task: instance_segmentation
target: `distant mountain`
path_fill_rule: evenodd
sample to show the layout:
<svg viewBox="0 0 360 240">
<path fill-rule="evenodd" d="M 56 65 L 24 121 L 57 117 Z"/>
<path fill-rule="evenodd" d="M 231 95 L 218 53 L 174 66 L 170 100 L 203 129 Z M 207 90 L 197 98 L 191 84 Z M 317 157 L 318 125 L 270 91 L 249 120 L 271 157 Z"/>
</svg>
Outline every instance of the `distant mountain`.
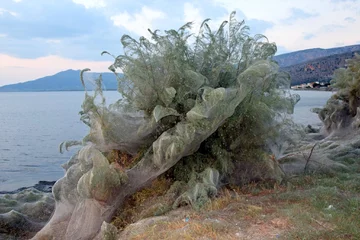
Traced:
<svg viewBox="0 0 360 240">
<path fill-rule="evenodd" d="M 289 73 L 291 77 L 291 85 L 298 85 L 303 83 L 316 82 L 314 81 L 324 82 L 328 82 L 330 81 L 335 70 L 339 68 L 346 67 L 345 59 L 349 59 L 354 57 L 355 51 L 340 54 L 336 54 L 329 56 L 308 61 L 298 64 L 286 67 L 280 69 Z M 356 52 L 360 53 L 360 49 Z"/>
<path fill-rule="evenodd" d="M 360 51 L 360 43 L 359 45 L 355 45 L 335 48 L 325 49 L 318 48 L 310 49 L 303 50 L 289 53 L 279 55 L 274 57 L 273 59 L 278 62 L 280 67 L 286 67 L 306 62 L 320 58 L 326 57 L 331 55 L 352 52 L 356 52 Z"/>
<path fill-rule="evenodd" d="M 41 91 L 77 91 L 84 90 L 80 80 L 80 70 L 66 70 L 53 75 L 22 83 L 7 85 L 0 87 L 0 92 L 18 92 Z M 103 73 L 102 76 L 104 89 L 109 90 L 117 90 L 117 83 L 116 76 L 112 73 Z M 95 86 L 94 81 L 99 75 L 99 73 L 86 72 L 84 75 L 84 79 L 88 90 L 93 90 Z"/>
<path fill-rule="evenodd" d="M 360 53 L 360 44 L 349 46 L 336 48 L 326 49 L 317 48 L 304 50 L 275 56 L 274 59 L 279 63 L 281 70 L 288 72 L 291 75 L 292 81 L 291 85 L 296 85 L 315 81 L 326 82 L 330 80 L 333 74 L 336 69 L 345 66 L 345 60 L 353 57 L 355 52 Z M 0 92 L 31 91 L 75 91 L 84 90 L 80 80 L 80 70 L 67 70 L 53 75 L 22 83 L 7 85 L 0 88 Z M 103 85 L 105 90 L 117 90 L 117 81 L 115 75 L 112 73 L 103 73 Z M 88 90 L 94 89 L 94 80 L 98 77 L 99 73 L 93 73 L 87 72 L 83 75 L 85 76 L 86 85 Z"/>
</svg>

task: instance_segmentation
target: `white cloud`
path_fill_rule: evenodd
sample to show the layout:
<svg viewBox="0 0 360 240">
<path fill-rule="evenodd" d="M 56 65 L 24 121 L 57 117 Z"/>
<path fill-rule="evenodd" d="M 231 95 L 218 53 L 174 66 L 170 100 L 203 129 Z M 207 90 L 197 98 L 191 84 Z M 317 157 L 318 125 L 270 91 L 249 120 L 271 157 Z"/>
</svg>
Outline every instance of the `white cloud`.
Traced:
<svg viewBox="0 0 360 240">
<path fill-rule="evenodd" d="M 61 43 L 61 40 L 57 39 L 47 39 L 46 42 L 52 44 L 57 44 Z"/>
<path fill-rule="evenodd" d="M 22 1 L 23 0 L 12 0 L 17 3 L 18 3 Z"/>
<path fill-rule="evenodd" d="M 354 44 L 359 38 L 356 29 L 360 29 L 360 22 L 355 22 L 349 25 L 344 19 L 347 17 L 351 17 L 355 18 L 355 13 L 352 8 L 345 9 L 341 7 L 343 3 L 338 3 L 336 9 L 328 3 L 331 6 L 327 6 L 323 3 L 326 10 L 325 12 L 320 12 L 318 16 L 306 19 L 301 19 L 290 25 L 286 25 L 280 21 L 272 28 L 267 30 L 265 33 L 271 40 L 291 51 L 317 47 L 328 48 L 335 47 L 340 41 L 346 45 Z M 304 32 L 313 34 L 314 36 L 309 42 L 302 37 Z"/>
<path fill-rule="evenodd" d="M 206 17 L 212 19 L 209 23 L 211 29 L 217 30 L 223 20 L 227 20 L 231 11 L 238 10 L 238 20 L 247 19 L 251 29 L 261 29 L 261 33 L 267 36 L 271 42 L 276 42 L 282 51 L 293 51 L 317 47 L 330 48 L 339 45 L 345 45 L 360 44 L 360 38 L 358 32 L 360 28 L 360 7 L 359 0 L 304 0 L 300 1 L 280 0 L 236 0 L 217 0 L 207 1 L 203 0 L 191 1 L 173 1 L 157 0 L 152 2 L 150 7 L 144 5 L 148 2 L 143 0 L 128 2 L 124 5 L 120 5 L 118 0 L 72 0 L 74 4 L 78 4 L 88 9 L 98 8 L 100 14 L 104 14 L 113 25 L 105 26 L 101 34 L 105 36 L 115 26 L 128 31 L 132 35 L 149 36 L 147 29 L 176 29 L 186 22 L 194 20 L 193 31 L 195 36 L 201 23 Z M 53 56 L 35 59 L 29 59 L 13 58 L 7 55 L 2 55 L 0 50 L 0 81 L 8 80 L 13 82 L 24 81 L 51 74 L 70 68 L 78 68 L 104 66 L 105 71 L 110 63 L 71 60 Z M 60 55 L 64 40 L 68 43 L 70 48 L 75 48 L 78 41 L 76 38 L 68 38 L 60 41 L 56 36 L 38 42 L 43 43 L 47 40 L 48 51 Z M 8 9 L 5 5 L 0 10 L 0 19 L 8 17 L 10 21 L 15 17 L 27 17 L 19 8 Z M 6 31 L 1 31 L 0 38 L 3 42 L 11 41 L 7 34 L 12 35 Z M 28 1 L 30 8 L 25 10 L 34 12 L 30 7 L 31 3 L 37 7 L 35 1 Z M 113 36 L 119 37 L 125 31 L 117 31 Z M 25 71 L 18 71 L 13 67 L 22 67 Z M 19 3 L 22 0 L 7 0 Z M 62 1 L 54 1 L 54 4 L 58 4 Z M 85 19 L 78 19 L 78 21 L 85 21 Z M 99 24 L 95 20 L 93 24 Z M 0 86 L 6 83 L 0 82 Z M 15 42 L 10 45 L 15 46 Z M 11 66 L 7 62 L 12 62 Z"/>
<path fill-rule="evenodd" d="M 112 20 L 114 25 L 118 27 L 122 27 L 129 31 L 134 33 L 140 36 L 149 36 L 147 29 L 152 29 L 152 25 L 155 20 L 164 19 L 167 15 L 161 11 L 152 9 L 146 6 L 143 6 L 140 12 L 131 15 L 126 11 L 122 13 L 112 16 L 111 19 Z"/>
<path fill-rule="evenodd" d="M 0 15 L 2 15 L 6 14 L 6 13 L 11 15 L 15 17 L 18 16 L 18 13 L 11 11 L 6 9 L 0 8 Z"/>
<path fill-rule="evenodd" d="M 105 0 L 71 0 L 76 4 L 78 4 L 83 5 L 86 9 L 95 8 L 103 8 L 107 6 L 107 5 Z"/>
<path fill-rule="evenodd" d="M 270 41 L 275 42 L 289 51 L 293 51 L 316 47 L 329 48 L 334 47 L 340 42 L 346 45 L 355 44 L 359 39 L 357 32 L 360 27 L 360 21 L 355 21 L 360 17 L 356 14 L 360 9 L 359 1 L 307 0 L 297 1 L 275 0 L 270 1 L 266 0 L 258 0 L 251 3 L 245 0 L 231 1 L 233 0 L 213 0 L 214 3 L 226 8 L 229 12 L 237 9 L 243 12 L 248 19 L 254 19 L 261 20 L 273 23 L 273 26 L 265 31 L 264 35 L 268 37 Z M 298 9 L 308 14 L 308 16 L 294 18 L 290 21 L 287 21 L 293 17 L 294 9 Z M 354 19 L 351 24 L 344 19 Z M 311 39 L 304 37 L 312 35 Z"/>
<path fill-rule="evenodd" d="M 209 16 L 204 16 L 204 15 L 203 11 L 199 8 L 195 7 L 196 6 L 192 3 L 186 2 L 184 5 L 184 23 L 189 22 L 193 22 L 191 32 L 195 34 L 195 37 L 199 32 L 199 30 L 202 23 L 206 18 L 209 18 Z M 216 19 L 212 18 L 211 19 L 208 23 L 208 24 L 212 31 L 217 31 L 222 22 L 229 19 L 229 14 L 226 14 L 223 16 L 215 18 Z M 194 40 L 193 38 L 190 39 Z"/>
<path fill-rule="evenodd" d="M 192 30 L 195 32 L 197 32 L 202 22 L 205 18 L 201 15 L 200 10 L 200 9 L 195 7 L 192 3 L 186 2 L 184 5 L 184 22 L 193 22 Z"/>
<path fill-rule="evenodd" d="M 353 23 L 357 21 L 356 20 L 355 18 L 347 17 L 343 20 L 349 23 Z"/>
<path fill-rule="evenodd" d="M 90 68 L 94 72 L 109 72 L 108 67 L 114 62 L 106 61 L 96 61 L 76 60 L 64 58 L 57 56 L 49 56 L 32 59 L 18 58 L 14 57 L 4 54 L 0 54 L 0 69 L 1 75 L 0 82 L 0 86 L 9 84 L 14 83 L 27 81 L 54 74 L 58 72 L 63 71 L 69 69 L 79 69 Z"/>
<path fill-rule="evenodd" d="M 300 7 L 307 4 L 302 4 L 307 0 L 298 1 L 294 1 L 274 0 L 270 1 L 266 0 L 260 0 L 254 1 L 250 3 L 249 1 L 245 0 L 239 0 L 235 1 L 231 0 L 212 0 L 217 4 L 227 9 L 229 13 L 235 10 L 240 10 L 245 14 L 248 19 L 255 19 L 272 22 L 283 19 L 289 18 L 291 14 L 291 8 L 302 8 Z M 311 12 L 311 6 L 312 5 L 308 6 L 307 12 Z"/>
</svg>

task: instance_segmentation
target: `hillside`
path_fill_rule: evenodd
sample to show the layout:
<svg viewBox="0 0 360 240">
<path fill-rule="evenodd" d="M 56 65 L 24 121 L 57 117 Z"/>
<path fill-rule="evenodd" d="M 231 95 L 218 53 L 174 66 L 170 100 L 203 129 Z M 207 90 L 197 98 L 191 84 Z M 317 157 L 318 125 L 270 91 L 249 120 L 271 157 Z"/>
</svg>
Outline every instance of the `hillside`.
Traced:
<svg viewBox="0 0 360 240">
<path fill-rule="evenodd" d="M 360 44 L 349 46 L 336 48 L 326 49 L 317 48 L 304 50 L 280 55 L 274 57 L 274 60 L 279 63 L 281 70 L 290 73 L 292 80 L 292 85 L 296 85 L 315 81 L 326 82 L 330 80 L 333 73 L 336 69 L 345 66 L 345 60 L 353 57 L 355 52 L 360 53 Z M 0 92 L 35 91 L 82 91 L 83 87 L 80 81 L 80 70 L 67 70 L 54 75 L 45 77 L 22 83 L 7 85 L 0 88 Z M 103 73 L 103 81 L 104 89 L 109 90 L 117 90 L 117 81 L 115 75 L 112 73 Z M 93 80 L 96 79 L 99 73 L 93 73 L 85 72 L 85 80 L 87 80 L 87 86 L 90 91 L 94 88 Z"/>
<path fill-rule="evenodd" d="M 80 91 L 84 90 L 84 89 L 80 81 L 80 70 L 66 70 L 53 75 L 22 83 L 7 85 L 0 87 L 0 92 L 15 92 L 38 91 Z M 104 89 L 109 90 L 117 90 L 117 81 L 115 75 L 112 73 L 103 73 L 102 76 Z M 99 73 L 84 72 L 84 77 L 88 91 L 94 89 L 94 80 L 98 77 Z"/>
<path fill-rule="evenodd" d="M 326 49 L 319 48 L 309 49 L 293 52 L 279 55 L 274 57 L 274 60 L 278 62 L 281 68 L 282 67 L 286 67 L 314 60 L 320 58 L 326 57 L 332 55 L 346 53 L 351 52 L 360 51 L 360 44 L 358 45 L 354 45 L 342 47 Z"/>
<path fill-rule="evenodd" d="M 303 83 L 316 82 L 314 81 L 324 82 L 328 82 L 330 81 L 335 70 L 342 67 L 345 67 L 345 60 L 349 59 L 354 57 L 355 51 L 339 54 L 337 54 L 309 61 L 291 66 L 280 68 L 284 71 L 289 73 L 291 77 L 292 81 L 291 80 L 291 85 L 298 85 Z"/>
</svg>

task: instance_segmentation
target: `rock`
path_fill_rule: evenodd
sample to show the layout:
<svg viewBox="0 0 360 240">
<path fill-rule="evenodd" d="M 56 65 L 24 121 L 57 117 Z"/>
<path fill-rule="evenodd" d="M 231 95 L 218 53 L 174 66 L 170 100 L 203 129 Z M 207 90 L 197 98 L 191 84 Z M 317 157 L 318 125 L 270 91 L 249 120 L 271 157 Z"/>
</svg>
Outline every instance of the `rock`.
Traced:
<svg viewBox="0 0 360 240">
<path fill-rule="evenodd" d="M 33 187 L 36 189 L 42 192 L 52 192 L 52 187 L 55 183 L 55 181 L 39 181 L 39 183 L 38 183 Z"/>
<path fill-rule="evenodd" d="M 29 236 L 31 233 L 33 234 L 40 230 L 43 226 L 43 224 L 35 222 L 31 220 L 23 214 L 14 210 L 12 210 L 9 212 L 4 214 L 0 214 L 0 233 L 3 233 L 15 236 L 20 236 L 25 237 Z"/>
<path fill-rule="evenodd" d="M 24 239 L 28 239 L 35 235 L 45 224 L 49 219 L 54 209 L 54 200 L 51 193 L 46 192 L 42 192 L 32 187 L 21 190 L 21 189 L 5 194 L 0 194 L 0 239 Z M 49 186 L 50 184 L 39 183 L 38 185 Z M 47 190 L 49 189 L 40 187 L 38 188 Z"/>
<path fill-rule="evenodd" d="M 33 186 L 29 187 L 23 187 L 13 191 L 0 191 L 0 194 L 13 194 L 18 193 L 24 190 L 31 189 L 35 189 L 42 192 L 46 192 L 48 193 L 52 192 L 52 188 L 55 183 L 55 181 L 39 181 L 38 183 Z"/>
<path fill-rule="evenodd" d="M 320 131 L 320 129 L 316 129 L 311 126 L 312 125 L 307 125 L 306 129 L 305 127 L 305 132 L 308 133 L 319 133 Z"/>
</svg>

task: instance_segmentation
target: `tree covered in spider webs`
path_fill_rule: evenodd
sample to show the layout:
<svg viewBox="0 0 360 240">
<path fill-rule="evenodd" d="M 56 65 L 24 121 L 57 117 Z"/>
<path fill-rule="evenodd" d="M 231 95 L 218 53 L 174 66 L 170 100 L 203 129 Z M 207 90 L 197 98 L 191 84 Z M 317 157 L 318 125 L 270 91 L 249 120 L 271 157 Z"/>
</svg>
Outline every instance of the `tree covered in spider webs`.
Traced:
<svg viewBox="0 0 360 240">
<path fill-rule="evenodd" d="M 299 97 L 289 93 L 290 80 L 288 75 L 279 71 L 278 64 L 271 59 L 277 51 L 275 43 L 269 43 L 264 35 L 249 36 L 249 29 L 243 21 L 238 22 L 233 11 L 228 22 L 224 21 L 216 31 L 210 30 L 209 19 L 204 20 L 197 34 L 191 32 L 192 23 L 188 23 L 177 30 L 159 31 L 150 31 L 151 39 L 143 37 L 137 40 L 127 35 L 123 36 L 121 40 L 125 53 L 116 57 L 107 52 L 102 53 L 114 56 L 114 63 L 108 68 L 118 76 L 118 89 L 121 94 L 119 101 L 107 106 L 101 90 L 101 76 L 97 82 L 97 90 L 93 96 L 86 92 L 80 118 L 90 127 L 90 132 L 82 141 L 83 147 L 64 167 L 67 171 L 66 175 L 56 183 L 53 191 L 58 205 L 54 215 L 43 232 L 58 227 L 59 222 L 66 225 L 66 229 L 60 233 L 66 237 L 74 239 L 79 236 L 91 238 L 99 233 L 103 221 L 109 221 L 117 208 L 123 203 L 125 198 L 136 192 L 153 180 L 166 172 L 175 180 L 174 186 L 178 186 L 182 190 L 177 192 L 173 207 L 186 203 L 198 208 L 214 195 L 222 182 L 238 182 L 251 176 L 267 178 L 281 179 L 281 173 L 276 163 L 269 155 L 279 156 L 291 141 L 290 135 L 293 125 L 289 117 Z M 120 163 L 110 157 L 113 150 L 120 151 L 125 160 Z M 62 145 L 66 148 L 77 143 L 73 141 Z M 118 75 L 119 69 L 124 74 Z"/>
</svg>

